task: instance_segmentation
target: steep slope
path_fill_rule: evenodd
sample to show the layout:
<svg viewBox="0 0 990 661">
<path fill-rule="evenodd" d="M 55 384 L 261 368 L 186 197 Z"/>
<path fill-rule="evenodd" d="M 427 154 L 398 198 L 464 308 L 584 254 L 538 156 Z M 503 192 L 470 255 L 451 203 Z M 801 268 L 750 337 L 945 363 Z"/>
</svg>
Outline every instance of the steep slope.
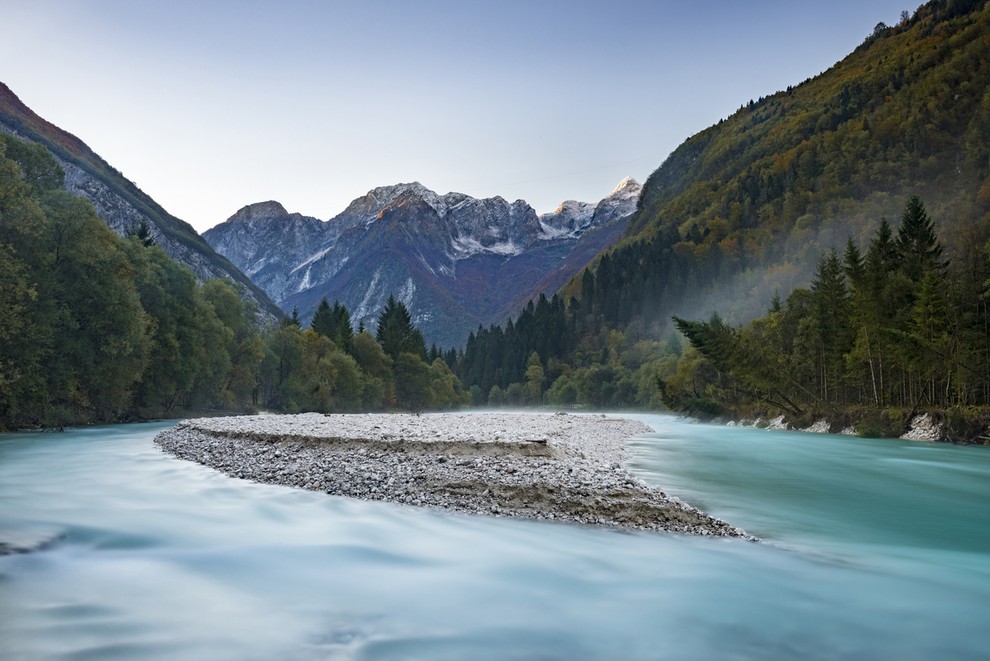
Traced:
<svg viewBox="0 0 990 661">
<path fill-rule="evenodd" d="M 623 301 L 624 311 L 615 310 L 609 322 L 622 328 L 638 317 L 659 328 L 674 314 L 706 317 L 714 308 L 735 323 L 762 314 L 775 290 L 786 291 L 808 282 L 819 255 L 832 246 L 841 250 L 849 236 L 862 248 L 882 218 L 897 218 L 908 196 L 919 194 L 941 227 L 942 236 L 956 263 L 964 263 L 966 251 L 983 246 L 990 230 L 990 5 L 980 2 L 938 0 L 922 6 L 913 17 L 894 27 L 881 26 L 853 53 L 816 78 L 745 105 L 732 116 L 688 139 L 648 178 L 627 236 L 610 255 L 604 282 L 610 296 Z M 568 292 L 578 293 L 581 285 L 574 280 Z"/>
<path fill-rule="evenodd" d="M 223 278 L 231 280 L 242 286 L 244 295 L 266 315 L 281 315 L 280 311 L 267 295 L 229 261 L 215 252 L 190 225 L 170 215 L 152 199 L 96 154 L 81 140 L 40 117 L 29 108 L 4 84 L 0 82 L 0 130 L 43 145 L 53 154 L 65 172 L 65 186 L 68 191 L 89 199 L 99 214 L 115 232 L 122 235 L 135 231 L 144 220 L 148 225 L 151 237 L 174 259 L 188 266 L 200 279 Z"/>
<path fill-rule="evenodd" d="M 249 205 L 203 235 L 215 249 L 238 265 L 288 312 L 295 306 L 306 319 L 322 298 L 341 300 L 351 311 L 353 320 L 371 326 L 390 294 L 402 299 L 429 341 L 448 346 L 462 345 L 471 329 L 503 321 L 524 301 L 566 281 L 594 255 L 617 239 L 635 205 L 641 186 L 631 179 L 622 181 L 613 193 L 597 204 L 565 203 L 556 212 L 539 217 L 525 201 L 508 202 L 501 198 L 478 199 L 459 193 L 438 194 L 416 182 L 376 188 L 350 204 L 346 210 L 327 222 L 287 212 L 276 202 Z"/>
</svg>

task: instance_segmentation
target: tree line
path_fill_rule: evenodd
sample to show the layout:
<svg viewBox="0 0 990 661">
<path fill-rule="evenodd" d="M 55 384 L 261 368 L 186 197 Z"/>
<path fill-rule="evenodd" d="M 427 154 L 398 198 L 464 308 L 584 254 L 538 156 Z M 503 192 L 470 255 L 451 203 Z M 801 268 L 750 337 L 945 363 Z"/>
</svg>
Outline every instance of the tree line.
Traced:
<svg viewBox="0 0 990 661">
<path fill-rule="evenodd" d="M 45 147 L 0 133 L 0 327 L 0 429 L 115 421 L 175 415 L 185 411 L 270 409 L 289 412 L 459 406 L 466 399 L 459 382 L 443 360 L 426 361 L 430 356 L 403 303 L 391 299 L 379 320 L 377 338 L 362 328 L 353 333 L 346 308 L 323 304 L 309 329 L 290 319 L 266 326 L 259 323 L 258 311 L 247 306 L 233 283 L 216 279 L 199 283 L 190 270 L 174 261 L 137 225 L 129 237 L 120 237 L 107 228 L 88 201 L 63 191 L 64 173 Z"/>
<path fill-rule="evenodd" d="M 594 274 L 586 272 L 580 290 L 565 303 L 563 294 L 559 293 L 549 298 L 543 295 L 528 304 L 515 320 L 485 328 L 480 327 L 469 335 L 465 349 L 457 354 L 454 369 L 469 392 L 473 405 L 526 406 L 550 404 L 561 406 L 586 406 L 600 409 L 629 407 L 654 408 L 660 405 L 655 379 L 657 375 L 676 360 L 681 344 L 675 334 L 668 332 L 659 339 L 648 336 L 635 325 L 622 327 L 602 310 L 607 303 L 607 289 Z"/>
</svg>

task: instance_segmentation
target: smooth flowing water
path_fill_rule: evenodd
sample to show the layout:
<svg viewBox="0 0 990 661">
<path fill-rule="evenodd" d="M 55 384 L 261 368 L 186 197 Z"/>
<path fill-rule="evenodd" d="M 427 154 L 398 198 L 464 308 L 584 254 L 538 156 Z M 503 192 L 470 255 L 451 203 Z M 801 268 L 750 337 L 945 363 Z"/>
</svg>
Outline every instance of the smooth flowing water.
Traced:
<svg viewBox="0 0 990 661">
<path fill-rule="evenodd" d="M 620 532 L 569 525 L 462 516 L 249 483 L 162 454 L 150 441 L 166 423 L 92 428 L 57 434 L 10 434 L 0 437 L 0 529 L 65 536 L 42 552 L 0 557 L 0 659 L 777 659 L 984 659 L 990 649 L 990 453 L 986 449 L 706 426 L 653 415 L 641 416 L 657 433 L 632 441 L 633 464 L 641 476 L 765 539 L 765 543 Z"/>
</svg>

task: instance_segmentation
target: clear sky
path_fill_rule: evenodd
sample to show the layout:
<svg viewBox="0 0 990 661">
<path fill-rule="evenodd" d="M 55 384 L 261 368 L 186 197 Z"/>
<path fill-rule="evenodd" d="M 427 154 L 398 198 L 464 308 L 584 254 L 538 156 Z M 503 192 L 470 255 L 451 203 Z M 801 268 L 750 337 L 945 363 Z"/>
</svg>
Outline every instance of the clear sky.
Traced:
<svg viewBox="0 0 990 661">
<path fill-rule="evenodd" d="M 601 2 L 574 0 L 240 1 L 181 0 L 0 0 L 0 78 L 35 112 L 77 136 L 172 213 L 202 231 L 226 219 L 246 203 L 275 199 L 291 210 L 327 220 L 372 187 L 416 180 L 437 191 L 526 200 L 542 213 L 566 199 L 597 201 L 627 175 L 643 181 L 682 140 L 734 112 L 740 105 L 818 74 L 855 49 L 880 21 L 896 23 L 902 10 L 915 10 L 918 0 L 672 0 Z"/>
</svg>

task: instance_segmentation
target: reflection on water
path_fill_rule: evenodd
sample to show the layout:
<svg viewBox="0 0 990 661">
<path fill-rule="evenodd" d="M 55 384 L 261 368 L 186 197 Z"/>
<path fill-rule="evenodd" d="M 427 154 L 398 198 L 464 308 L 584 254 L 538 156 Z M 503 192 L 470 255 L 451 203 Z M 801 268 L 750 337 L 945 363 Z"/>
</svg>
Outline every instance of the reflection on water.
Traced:
<svg viewBox="0 0 990 661">
<path fill-rule="evenodd" d="M 646 415 L 658 433 L 633 442 L 634 463 L 645 478 L 769 540 L 766 544 L 608 531 L 561 524 L 460 516 L 243 482 L 161 454 L 150 441 L 163 424 L 92 428 L 51 435 L 17 434 L 0 437 L 0 529 L 46 529 L 64 532 L 66 540 L 43 552 L 0 558 L 0 632 L 5 658 L 420 659 L 890 658 L 981 658 L 990 591 L 989 453 L 974 449 L 710 427 Z"/>
</svg>

